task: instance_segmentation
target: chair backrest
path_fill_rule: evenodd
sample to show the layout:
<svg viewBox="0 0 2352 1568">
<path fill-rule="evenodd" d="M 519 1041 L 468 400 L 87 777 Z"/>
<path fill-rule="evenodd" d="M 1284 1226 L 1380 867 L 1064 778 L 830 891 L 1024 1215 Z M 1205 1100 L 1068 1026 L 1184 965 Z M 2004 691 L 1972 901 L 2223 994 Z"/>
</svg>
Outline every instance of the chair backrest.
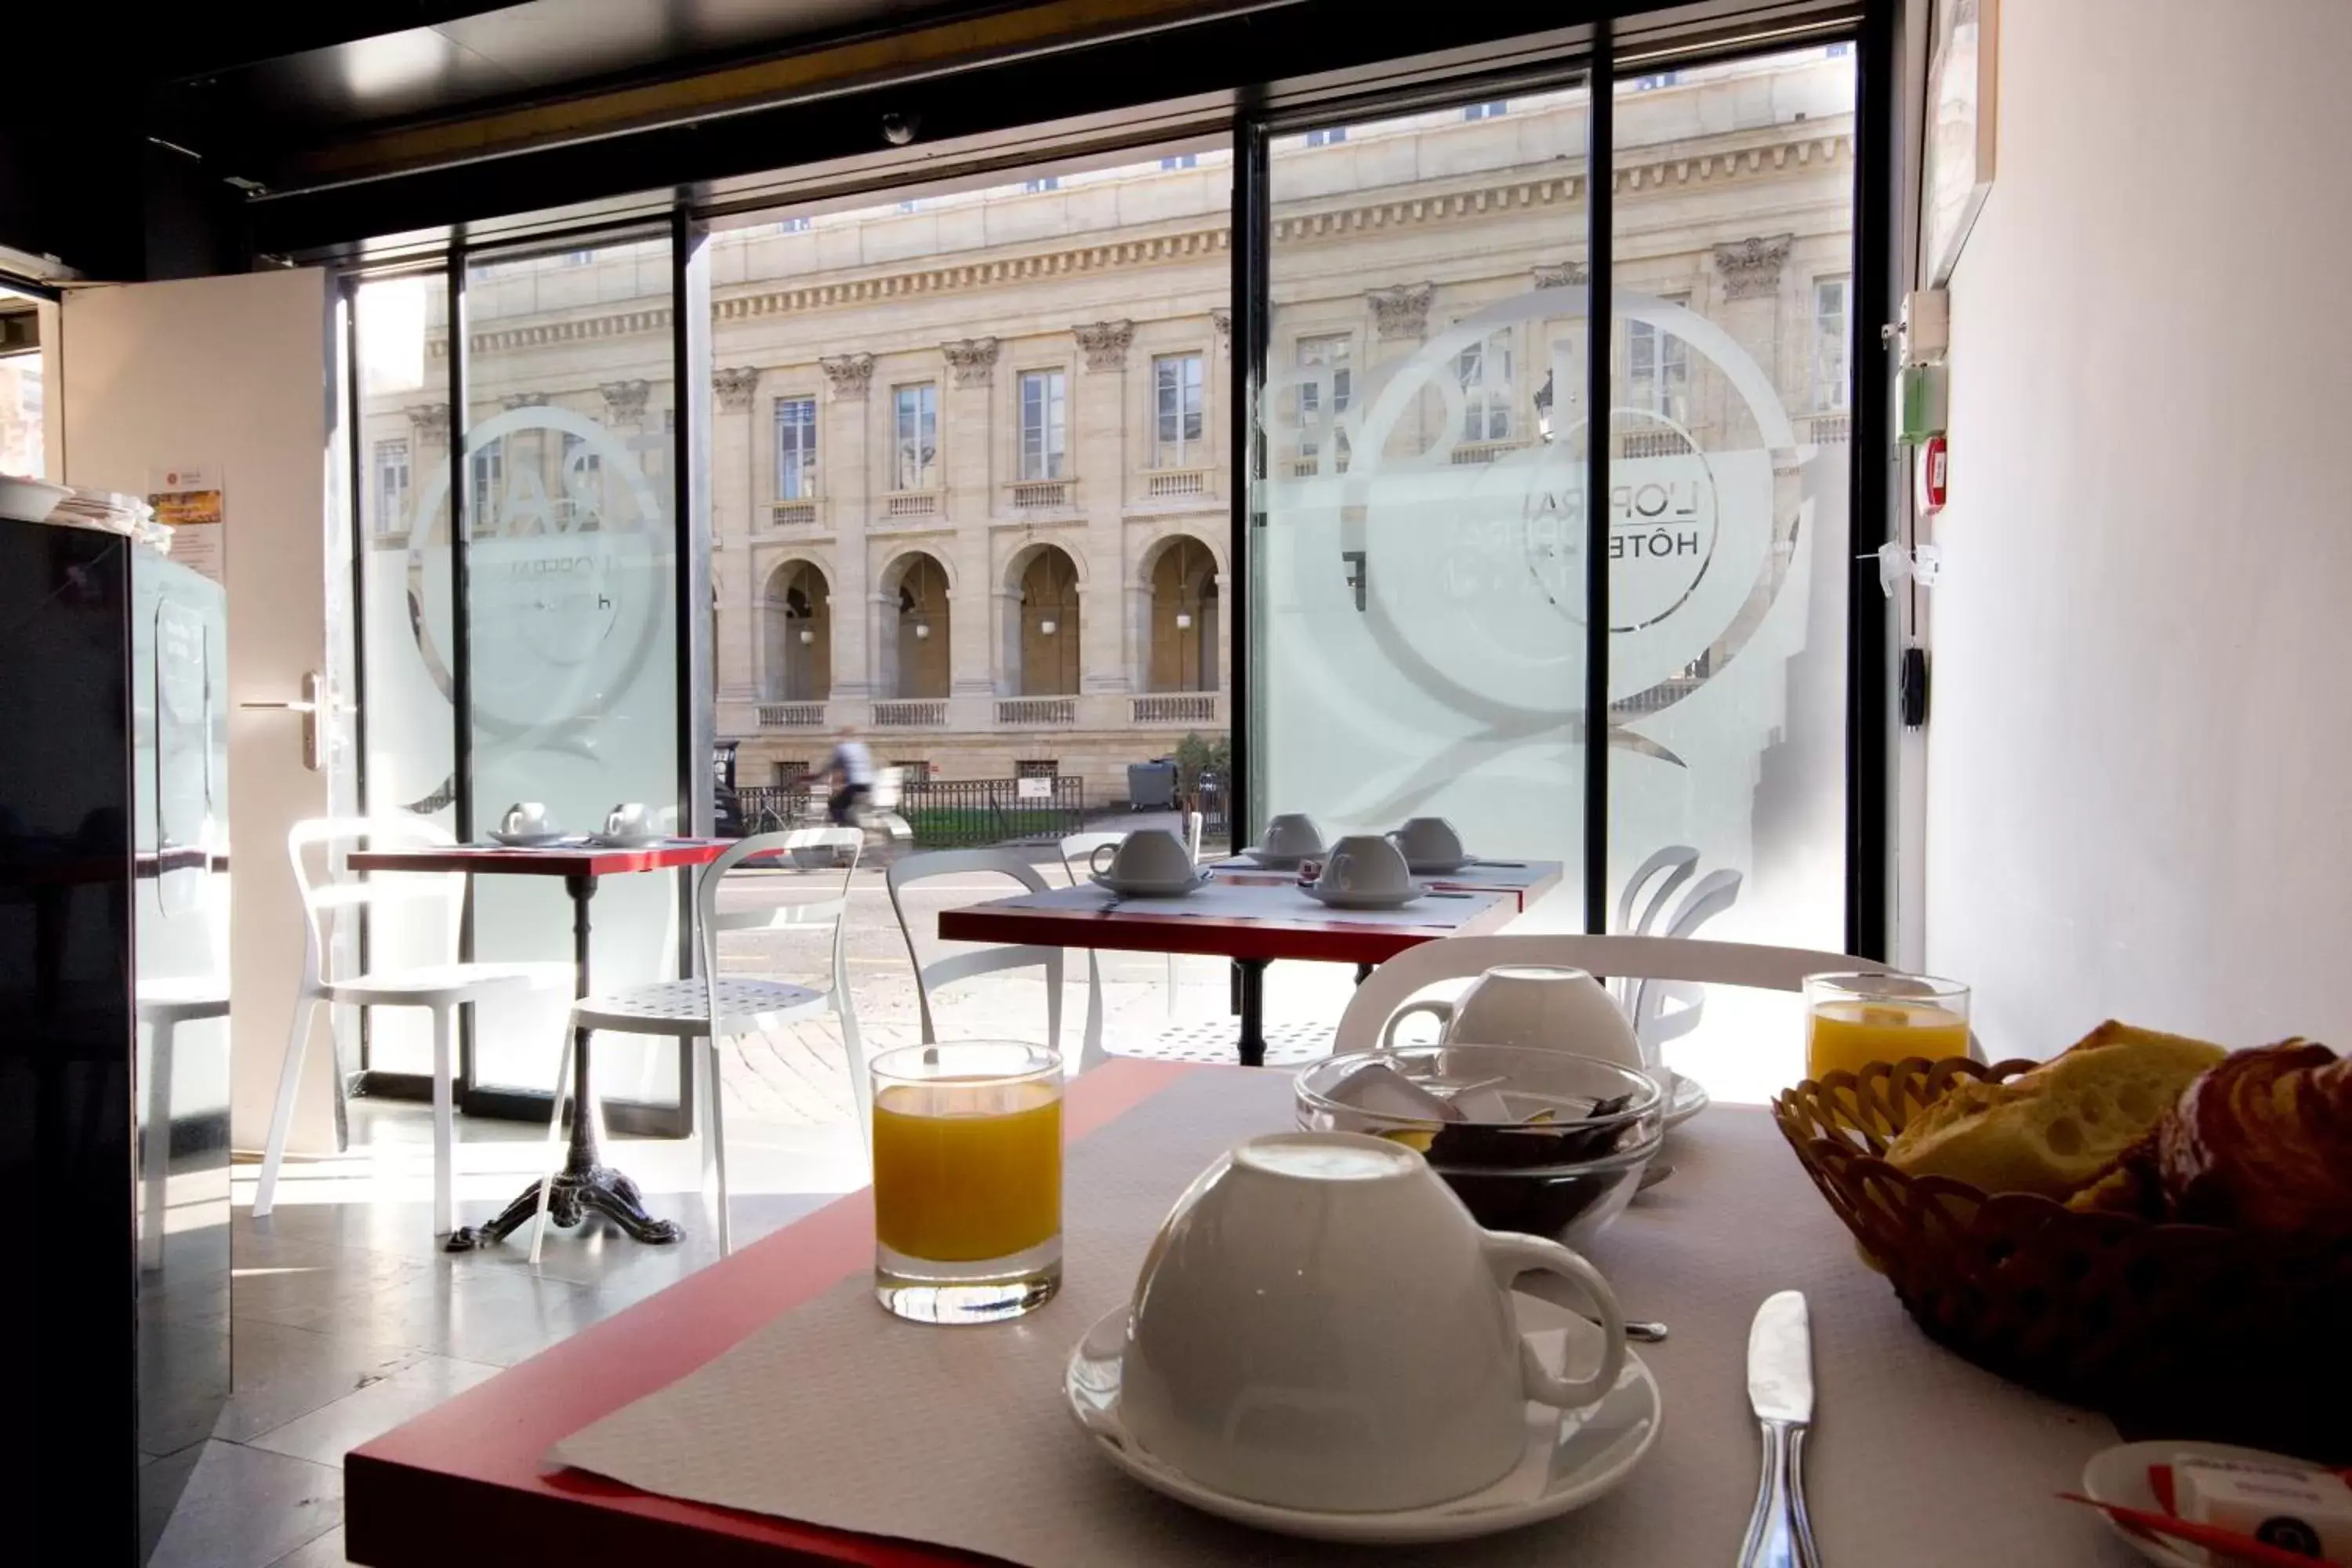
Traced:
<svg viewBox="0 0 2352 1568">
<path fill-rule="evenodd" d="M 1357 988 L 1334 1033 L 1334 1054 L 1375 1049 L 1390 1016 L 1422 988 L 1444 980 L 1471 977 L 1501 964 L 1550 964 L 1578 967 L 1598 976 L 1724 984 L 1786 992 L 1798 992 L 1808 974 L 1829 972 L 1885 972 L 1885 963 L 1832 952 L 1654 936 L 1508 934 L 1452 938 L 1422 943 L 1382 963 Z M 1654 1056 L 1652 1041 L 1643 1039 L 1644 1057 Z"/>
<path fill-rule="evenodd" d="M 396 903 L 440 903 L 445 919 L 446 950 L 442 962 L 456 963 L 467 878 L 463 873 L 375 873 L 363 878 L 350 871 L 345 859 L 352 848 L 449 847 L 457 844 L 454 837 L 436 824 L 417 817 L 331 817 L 299 821 L 289 830 L 287 841 L 289 858 L 306 915 L 305 989 L 314 988 L 329 979 L 327 954 L 332 951 L 331 923 L 343 911 Z"/>
<path fill-rule="evenodd" d="M 1087 864 L 1091 871 L 1090 860 L 1096 850 L 1106 846 L 1117 847 L 1129 836 L 1126 831 L 1093 831 L 1065 836 L 1059 842 L 1059 853 L 1071 886 L 1077 886 L 1080 880 L 1080 864 Z"/>
<path fill-rule="evenodd" d="M 799 828 L 753 835 L 736 841 L 700 871 L 697 884 L 698 925 L 704 974 L 715 979 L 718 973 L 717 938 L 721 931 L 834 925 L 836 946 L 842 940 L 849 889 L 865 836 L 853 827 Z M 838 860 L 839 880 L 830 898 L 793 900 L 754 909 L 720 910 L 717 899 L 726 874 L 751 860 L 782 857 L 789 863 L 796 851 L 814 850 L 847 851 L 846 860 Z"/>
<path fill-rule="evenodd" d="M 1205 820 L 1204 814 L 1198 811 L 1185 813 L 1183 837 L 1192 862 L 1196 866 L 1201 862 L 1202 847 Z"/>
<path fill-rule="evenodd" d="M 937 1041 L 929 998 L 933 989 L 986 973 L 1035 965 L 1044 967 L 1047 984 L 1050 1043 L 1057 1047 L 1064 949 L 1035 945 L 1001 946 L 943 957 L 928 965 L 922 962 L 902 900 L 902 889 L 912 884 L 948 876 L 976 873 L 1003 876 L 1038 894 L 1051 889 L 1040 873 L 1017 853 L 1002 847 L 930 851 L 910 855 L 887 868 L 886 885 L 915 973 L 923 1042 Z"/>
</svg>

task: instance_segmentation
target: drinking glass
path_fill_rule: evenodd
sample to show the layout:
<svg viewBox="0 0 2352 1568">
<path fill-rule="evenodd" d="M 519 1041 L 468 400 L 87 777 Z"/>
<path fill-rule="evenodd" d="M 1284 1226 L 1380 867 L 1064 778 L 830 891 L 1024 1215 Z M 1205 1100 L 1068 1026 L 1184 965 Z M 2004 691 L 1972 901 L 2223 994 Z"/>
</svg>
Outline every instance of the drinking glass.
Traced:
<svg viewBox="0 0 2352 1568">
<path fill-rule="evenodd" d="M 1969 1054 L 1969 987 L 1951 980 L 1897 973 L 1823 973 L 1805 977 L 1808 1036 L 1807 1072 L 1815 1080 L 1839 1068 L 1857 1073 L 1873 1061 L 1894 1061 L 1916 1055 L 1931 1060 Z"/>
<path fill-rule="evenodd" d="M 1019 1316 L 1050 1300 L 1061 1283 L 1062 1141 L 1062 1059 L 1049 1048 L 1012 1041 L 975 1041 L 898 1047 L 872 1058 L 876 1294 L 887 1310 L 914 1321 L 950 1323 L 984 1322 Z"/>
</svg>

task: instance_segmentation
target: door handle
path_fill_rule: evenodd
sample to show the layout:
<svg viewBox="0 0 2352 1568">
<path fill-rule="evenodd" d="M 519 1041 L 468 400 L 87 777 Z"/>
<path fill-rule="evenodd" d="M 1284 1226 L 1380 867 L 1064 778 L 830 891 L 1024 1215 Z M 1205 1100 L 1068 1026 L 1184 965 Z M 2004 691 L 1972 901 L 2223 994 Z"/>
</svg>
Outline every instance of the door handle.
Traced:
<svg viewBox="0 0 2352 1568">
<path fill-rule="evenodd" d="M 321 713 L 348 713 L 357 710 L 352 704 L 332 702 L 326 679 L 320 671 L 306 672 L 302 685 L 303 696 L 298 700 L 269 700 L 240 701 L 240 710 L 299 714 L 302 718 L 302 743 L 305 766 L 311 772 L 323 772 L 325 764 L 325 732 L 319 721 Z"/>
</svg>

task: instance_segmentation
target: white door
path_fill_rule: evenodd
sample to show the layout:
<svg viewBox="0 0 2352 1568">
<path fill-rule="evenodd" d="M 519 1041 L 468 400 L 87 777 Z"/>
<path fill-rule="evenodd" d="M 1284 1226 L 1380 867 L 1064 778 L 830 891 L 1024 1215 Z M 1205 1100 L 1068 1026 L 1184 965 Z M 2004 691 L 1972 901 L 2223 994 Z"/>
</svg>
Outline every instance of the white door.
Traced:
<svg viewBox="0 0 2352 1568">
<path fill-rule="evenodd" d="M 299 699 L 309 672 L 325 670 L 330 519 L 341 513 L 330 292 L 325 273 L 310 269 L 74 290 L 64 302 L 59 353 L 64 479 L 77 485 L 141 495 L 152 493 L 151 477 L 190 467 L 216 475 L 226 504 L 218 542 L 226 587 L 231 865 L 232 1141 L 238 1149 L 258 1149 L 264 1139 L 303 954 L 302 916 L 283 847 L 291 823 L 329 811 L 329 775 L 308 765 L 299 715 L 246 705 Z M 331 1152 L 335 1139 L 326 1035 L 315 1036 L 289 1146 L 299 1152 Z"/>
</svg>

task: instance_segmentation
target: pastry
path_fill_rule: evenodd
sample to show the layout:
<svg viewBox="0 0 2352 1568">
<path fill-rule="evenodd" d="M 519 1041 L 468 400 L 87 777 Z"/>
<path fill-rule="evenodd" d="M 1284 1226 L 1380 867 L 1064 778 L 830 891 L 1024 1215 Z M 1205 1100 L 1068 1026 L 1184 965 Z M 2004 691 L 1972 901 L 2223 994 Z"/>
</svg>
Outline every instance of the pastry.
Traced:
<svg viewBox="0 0 2352 1568">
<path fill-rule="evenodd" d="M 2063 1201 L 2100 1178 L 2154 1128 L 2191 1081 L 2226 1057 L 2220 1045 L 2133 1027 L 2110 1020 L 2056 1058 L 2005 1084 L 1979 1081 L 1958 1084 L 1905 1128 L 1886 1151 L 1887 1162 L 1909 1175 L 1944 1175 L 1990 1192 L 2032 1191 Z"/>
<path fill-rule="evenodd" d="M 2352 1062 L 2315 1043 L 2292 1040 L 2235 1055 L 2192 1084 L 2153 1136 L 2152 1163 L 2172 1218 L 2284 1237 L 2352 1236 Z"/>
</svg>

